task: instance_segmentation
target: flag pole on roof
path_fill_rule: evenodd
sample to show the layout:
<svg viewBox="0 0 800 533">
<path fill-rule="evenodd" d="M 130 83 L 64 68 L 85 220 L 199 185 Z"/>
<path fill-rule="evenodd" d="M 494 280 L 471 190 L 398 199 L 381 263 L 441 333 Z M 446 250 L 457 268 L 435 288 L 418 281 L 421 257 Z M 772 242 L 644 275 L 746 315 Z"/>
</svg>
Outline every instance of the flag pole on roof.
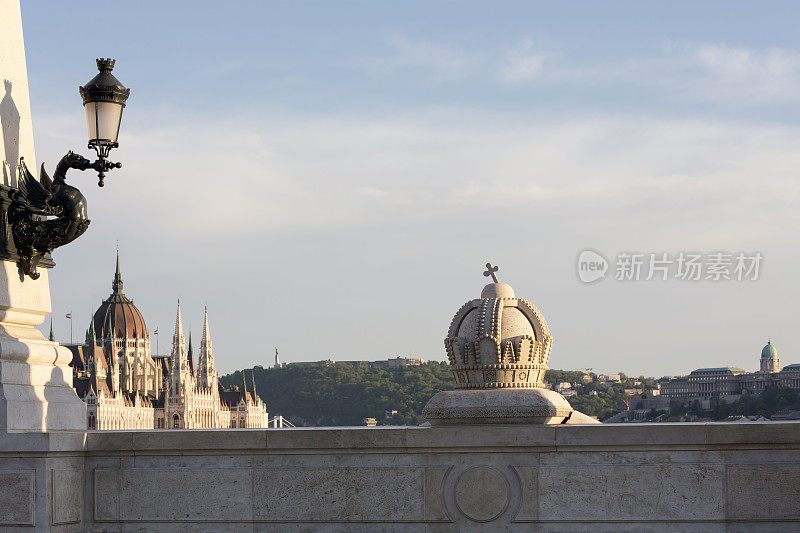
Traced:
<svg viewBox="0 0 800 533">
<path fill-rule="evenodd" d="M 72 311 L 70 311 L 70 312 L 66 314 L 66 318 L 70 321 L 70 344 L 73 344 L 73 336 L 72 317 Z"/>
</svg>

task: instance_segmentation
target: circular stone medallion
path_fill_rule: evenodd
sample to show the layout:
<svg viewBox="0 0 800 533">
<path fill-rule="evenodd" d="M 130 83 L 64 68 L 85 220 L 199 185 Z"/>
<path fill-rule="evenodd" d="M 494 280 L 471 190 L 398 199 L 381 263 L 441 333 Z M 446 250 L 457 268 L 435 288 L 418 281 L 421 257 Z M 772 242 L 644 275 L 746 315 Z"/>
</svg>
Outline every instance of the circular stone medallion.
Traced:
<svg viewBox="0 0 800 533">
<path fill-rule="evenodd" d="M 474 467 L 461 474 L 456 484 L 455 491 L 455 502 L 461 512 L 471 520 L 479 522 L 487 522 L 493 520 L 502 514 L 508 505 L 509 485 L 503 475 L 495 469 L 487 467 Z"/>
</svg>

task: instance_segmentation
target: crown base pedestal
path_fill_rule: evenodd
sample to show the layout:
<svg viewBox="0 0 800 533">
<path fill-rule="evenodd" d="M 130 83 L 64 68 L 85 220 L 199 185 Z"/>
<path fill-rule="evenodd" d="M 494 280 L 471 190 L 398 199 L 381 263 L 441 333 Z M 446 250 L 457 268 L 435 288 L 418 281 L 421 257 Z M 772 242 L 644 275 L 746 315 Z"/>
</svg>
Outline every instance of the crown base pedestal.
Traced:
<svg viewBox="0 0 800 533">
<path fill-rule="evenodd" d="M 542 388 L 520 389 L 464 389 L 440 392 L 433 396 L 423 409 L 422 416 L 433 426 L 447 425 L 498 424 L 561 424 L 568 420 L 574 411 L 566 399 L 555 391 Z"/>
</svg>

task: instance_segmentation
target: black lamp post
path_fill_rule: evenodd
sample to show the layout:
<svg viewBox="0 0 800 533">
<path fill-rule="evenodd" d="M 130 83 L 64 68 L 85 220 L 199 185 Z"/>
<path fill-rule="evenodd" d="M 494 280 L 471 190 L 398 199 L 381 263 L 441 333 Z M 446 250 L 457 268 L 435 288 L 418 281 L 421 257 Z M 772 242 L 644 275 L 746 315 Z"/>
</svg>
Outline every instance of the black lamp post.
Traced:
<svg viewBox="0 0 800 533">
<path fill-rule="evenodd" d="M 118 147 L 118 136 L 123 109 L 130 93 L 111 73 L 115 63 L 114 59 L 97 59 L 98 74 L 84 86 L 79 87 L 86 112 L 89 137 L 88 146 L 96 151 L 98 159 L 94 162 L 70 150 L 57 164 L 52 179 L 42 165 L 39 181 L 29 171 L 22 156 L 19 161 L 17 189 L 0 185 L 0 235 L 13 235 L 13 244 L 8 238 L 0 239 L 0 258 L 17 260 L 22 274 L 38 279 L 37 265 L 52 266 L 51 253 L 54 249 L 72 242 L 86 231 L 90 223 L 88 216 L 86 199 L 79 189 L 65 181 L 69 169 L 82 170 L 95 169 L 99 176 L 98 186 L 102 187 L 106 171 L 122 166 L 107 159 L 111 149 Z"/>
<path fill-rule="evenodd" d="M 130 90 L 122 85 L 111 72 L 115 64 L 115 60 L 102 58 L 96 60 L 99 73 L 83 86 L 79 87 L 86 113 L 89 138 L 88 146 L 96 151 L 98 158 L 92 165 L 99 175 L 99 187 L 104 186 L 103 180 L 106 172 L 114 168 L 120 168 L 122 163 L 113 163 L 107 159 L 111 149 L 118 147 L 118 137 L 122 114 L 125 103 L 129 96 Z"/>
</svg>

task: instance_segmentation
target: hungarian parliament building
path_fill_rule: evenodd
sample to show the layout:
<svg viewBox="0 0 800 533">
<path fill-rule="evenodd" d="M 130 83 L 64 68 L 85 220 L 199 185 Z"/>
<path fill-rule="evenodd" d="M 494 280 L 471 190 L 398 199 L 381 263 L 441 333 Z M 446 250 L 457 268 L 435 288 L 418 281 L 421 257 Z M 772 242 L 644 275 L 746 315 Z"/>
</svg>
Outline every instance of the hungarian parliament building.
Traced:
<svg viewBox="0 0 800 533">
<path fill-rule="evenodd" d="M 256 393 L 254 382 L 225 389 L 220 385 L 215 364 L 206 309 L 198 360 L 195 364 L 190 332 L 188 346 L 185 339 L 179 302 L 170 356 L 151 355 L 149 332 L 141 313 L 129 298 L 124 295 L 117 254 L 116 271 L 112 285 L 112 293 L 95 312 L 89 325 L 84 344 L 66 345 L 72 352 L 73 384 L 79 396 L 87 405 L 87 428 L 100 430 L 143 429 L 232 428 L 268 428 L 268 414 L 265 406 Z"/>
</svg>

